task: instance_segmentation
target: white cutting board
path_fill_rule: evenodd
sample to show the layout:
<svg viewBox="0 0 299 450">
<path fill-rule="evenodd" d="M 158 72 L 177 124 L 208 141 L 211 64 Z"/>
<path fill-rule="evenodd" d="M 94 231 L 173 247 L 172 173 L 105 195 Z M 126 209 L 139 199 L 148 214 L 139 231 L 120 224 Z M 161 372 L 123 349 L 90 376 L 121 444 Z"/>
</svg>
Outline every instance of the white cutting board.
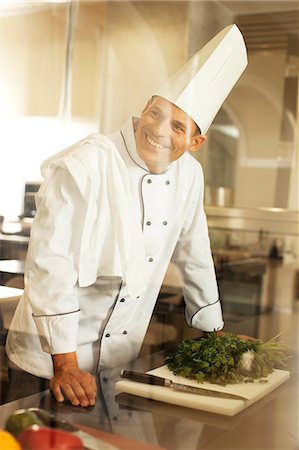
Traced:
<svg viewBox="0 0 299 450">
<path fill-rule="evenodd" d="M 116 390 L 119 392 L 125 392 L 134 395 L 181 406 L 229 416 L 233 416 L 254 403 L 268 394 L 288 379 L 290 375 L 289 371 L 275 369 L 267 378 L 268 383 L 241 383 L 222 386 L 209 383 L 199 383 L 181 376 L 175 375 L 165 365 L 148 372 L 150 374 L 173 380 L 172 381 L 192 386 L 210 389 L 220 392 L 226 392 L 243 396 L 249 399 L 249 401 L 244 401 L 236 399 L 226 399 L 176 391 L 170 388 L 145 384 L 124 379 L 116 383 Z"/>
</svg>

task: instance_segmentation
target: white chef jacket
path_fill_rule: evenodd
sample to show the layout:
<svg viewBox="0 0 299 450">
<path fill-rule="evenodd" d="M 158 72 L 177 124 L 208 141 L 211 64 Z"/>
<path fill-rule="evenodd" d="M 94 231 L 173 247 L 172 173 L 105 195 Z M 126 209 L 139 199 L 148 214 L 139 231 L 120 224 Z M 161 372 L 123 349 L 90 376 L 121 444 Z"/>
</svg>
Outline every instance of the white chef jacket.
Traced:
<svg viewBox="0 0 299 450">
<path fill-rule="evenodd" d="M 41 168 L 45 179 L 39 193 L 37 213 L 32 229 L 25 270 L 25 289 L 14 316 L 8 335 L 6 347 L 8 357 L 21 368 L 36 375 L 48 378 L 53 377 L 52 354 L 76 351 L 80 369 L 92 371 L 118 366 L 137 357 L 153 311 L 162 282 L 170 260 L 179 268 L 182 278 L 186 320 L 189 326 L 205 331 L 223 328 L 223 322 L 203 203 L 203 176 L 200 164 L 187 152 L 160 174 L 152 174 L 137 153 L 132 118 L 120 131 L 107 138 L 100 135 L 93 135 L 47 161 Z"/>
</svg>

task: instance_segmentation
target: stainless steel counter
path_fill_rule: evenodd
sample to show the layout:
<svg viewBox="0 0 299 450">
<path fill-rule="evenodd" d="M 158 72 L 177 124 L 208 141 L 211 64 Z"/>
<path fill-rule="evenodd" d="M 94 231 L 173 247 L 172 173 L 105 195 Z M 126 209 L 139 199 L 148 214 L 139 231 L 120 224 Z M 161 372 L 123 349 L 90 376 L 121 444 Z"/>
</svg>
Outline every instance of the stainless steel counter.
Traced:
<svg viewBox="0 0 299 450">
<path fill-rule="evenodd" d="M 120 368 L 102 372 L 98 379 L 98 399 L 95 407 L 89 410 L 55 402 L 47 390 L 0 406 L 0 427 L 4 425 L 5 418 L 18 408 L 29 407 L 40 407 L 51 411 L 61 418 L 120 436 L 171 450 L 195 450 L 199 449 L 212 450 L 266 450 L 270 449 L 283 450 L 298 450 L 298 413 L 299 409 L 298 394 L 298 348 L 299 314 L 297 309 L 293 314 L 268 313 L 236 324 L 236 331 L 245 331 L 252 326 L 250 321 L 258 320 L 257 332 L 259 337 L 266 340 L 282 332 L 280 339 L 291 346 L 289 350 L 293 356 L 289 363 L 293 370 L 290 380 L 261 400 L 232 418 L 215 414 L 207 413 L 131 396 L 127 394 L 116 394 L 114 389 L 115 383 L 119 378 Z M 165 353 L 162 351 L 139 359 L 126 367 L 145 371 L 163 364 Z"/>
</svg>

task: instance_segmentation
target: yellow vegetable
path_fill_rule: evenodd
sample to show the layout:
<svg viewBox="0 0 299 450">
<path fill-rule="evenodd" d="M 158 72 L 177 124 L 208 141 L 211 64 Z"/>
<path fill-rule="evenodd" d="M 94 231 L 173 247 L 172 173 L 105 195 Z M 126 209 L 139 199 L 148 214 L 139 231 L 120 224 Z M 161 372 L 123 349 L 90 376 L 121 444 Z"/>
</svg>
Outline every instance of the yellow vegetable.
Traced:
<svg viewBox="0 0 299 450">
<path fill-rule="evenodd" d="M 0 449 L 3 450 L 21 450 L 21 446 L 18 442 L 14 437 L 14 436 L 7 431 L 3 430 L 0 430 Z"/>
</svg>

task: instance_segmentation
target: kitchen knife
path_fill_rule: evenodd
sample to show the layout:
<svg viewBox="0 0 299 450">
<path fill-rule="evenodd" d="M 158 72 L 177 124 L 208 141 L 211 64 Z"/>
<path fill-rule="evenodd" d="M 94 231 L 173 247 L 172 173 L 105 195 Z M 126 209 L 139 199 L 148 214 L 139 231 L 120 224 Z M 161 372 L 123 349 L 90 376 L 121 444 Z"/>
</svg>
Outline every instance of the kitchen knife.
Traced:
<svg viewBox="0 0 299 450">
<path fill-rule="evenodd" d="M 174 382 L 172 380 L 164 378 L 149 374 L 137 372 L 129 370 L 121 370 L 121 377 L 137 382 L 153 385 L 166 387 L 174 389 L 175 391 L 179 391 L 189 393 L 193 393 L 198 395 L 202 395 L 221 398 L 229 399 L 233 399 L 245 401 L 249 401 L 249 399 L 245 397 L 234 394 L 224 392 L 214 391 L 214 390 L 197 387 L 195 387 Z"/>
<path fill-rule="evenodd" d="M 63 430 L 71 433 L 79 437 L 84 445 L 84 449 L 89 450 L 119 450 L 118 448 L 110 444 L 103 440 L 97 438 L 85 432 L 80 430 L 75 426 L 69 422 L 64 420 L 59 419 L 53 414 L 45 410 L 38 408 L 29 408 L 28 410 L 34 412 L 43 423 L 46 426 Z"/>
</svg>

